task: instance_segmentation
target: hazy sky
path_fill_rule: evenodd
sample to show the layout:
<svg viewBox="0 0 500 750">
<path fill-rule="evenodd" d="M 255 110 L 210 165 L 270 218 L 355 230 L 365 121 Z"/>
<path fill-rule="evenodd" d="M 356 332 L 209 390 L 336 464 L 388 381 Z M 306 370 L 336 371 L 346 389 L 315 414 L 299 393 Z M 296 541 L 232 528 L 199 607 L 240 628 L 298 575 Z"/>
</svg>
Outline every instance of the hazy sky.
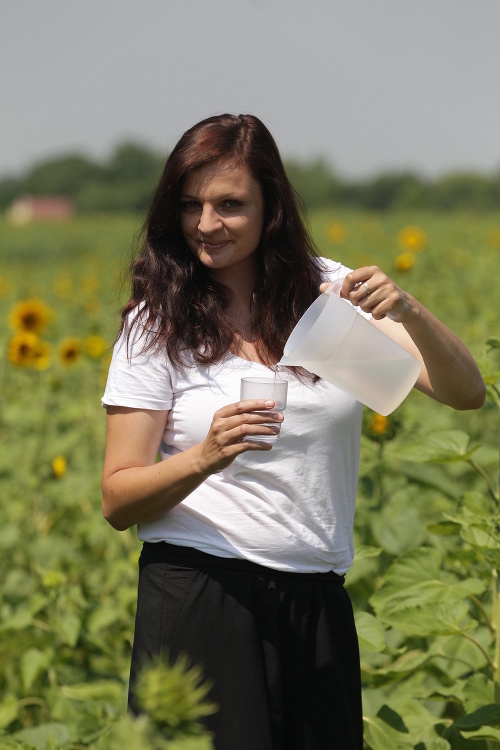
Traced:
<svg viewBox="0 0 500 750">
<path fill-rule="evenodd" d="M 500 169 L 500 0 L 0 0 L 0 176 L 19 171 L 48 156 L 76 150 L 97 158 L 106 158 L 116 144 L 130 137 L 167 152 L 186 128 L 208 115 L 223 112 L 250 112 L 265 120 L 285 156 L 305 158 L 323 154 L 342 175 L 354 177 L 371 175 L 381 170 L 410 168 L 430 176 L 461 168 L 490 172 Z"/>
</svg>

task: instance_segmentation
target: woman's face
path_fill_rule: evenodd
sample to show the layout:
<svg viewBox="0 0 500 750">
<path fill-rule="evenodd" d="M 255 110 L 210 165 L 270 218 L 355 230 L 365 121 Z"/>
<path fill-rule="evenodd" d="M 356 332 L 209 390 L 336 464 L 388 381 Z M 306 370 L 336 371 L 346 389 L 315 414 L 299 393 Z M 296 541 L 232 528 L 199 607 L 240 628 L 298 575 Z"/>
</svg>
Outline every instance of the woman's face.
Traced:
<svg viewBox="0 0 500 750">
<path fill-rule="evenodd" d="M 227 162 L 208 164 L 193 171 L 185 178 L 181 192 L 180 221 L 181 230 L 191 252 L 215 275 L 227 275 L 227 271 L 256 270 L 255 252 L 259 244 L 263 228 L 264 206 L 262 192 L 259 184 L 246 169 Z"/>
</svg>

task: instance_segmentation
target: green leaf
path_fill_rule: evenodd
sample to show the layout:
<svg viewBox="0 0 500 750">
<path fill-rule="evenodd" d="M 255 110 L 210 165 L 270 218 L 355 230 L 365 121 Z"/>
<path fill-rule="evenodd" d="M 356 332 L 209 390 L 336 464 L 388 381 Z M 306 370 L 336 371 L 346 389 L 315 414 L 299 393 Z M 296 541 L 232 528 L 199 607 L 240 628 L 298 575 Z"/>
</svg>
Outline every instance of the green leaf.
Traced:
<svg viewBox="0 0 500 750">
<path fill-rule="evenodd" d="M 22 630 L 28 627 L 32 624 L 33 617 L 45 607 L 49 600 L 44 594 L 35 594 L 30 600 L 28 604 L 20 607 L 0 625 L 0 631 L 13 630 Z"/>
<path fill-rule="evenodd" d="M 426 739 L 424 744 L 415 747 L 419 750 L 421 749 L 424 750 L 450 750 L 450 744 L 444 739 L 437 737 L 429 739 Z"/>
<path fill-rule="evenodd" d="M 365 559 L 379 556 L 383 550 L 379 547 L 376 547 L 367 545 L 357 544 L 355 551 L 355 561 L 358 562 Z"/>
<path fill-rule="evenodd" d="M 67 743 L 70 739 L 70 732 L 66 724 L 55 722 L 51 722 L 36 727 L 23 729 L 17 732 L 12 737 L 33 746 L 38 750 L 46 750 L 47 744 L 52 738 L 61 743 Z"/>
<path fill-rule="evenodd" d="M 21 656 L 21 673 L 24 690 L 29 690 L 41 672 L 47 669 L 53 657 L 53 652 L 51 648 L 41 652 L 38 648 L 30 648 Z"/>
<path fill-rule="evenodd" d="M 471 578 L 456 583 L 440 580 L 441 555 L 437 549 L 421 548 L 407 553 L 396 560 L 386 572 L 383 584 L 370 598 L 370 603 L 374 608 L 377 615 L 382 621 L 407 633 L 419 635 L 457 634 L 462 632 L 468 611 L 466 596 L 483 593 L 485 586 L 479 579 Z M 471 620 L 467 627 L 472 627 L 477 624 Z"/>
<path fill-rule="evenodd" d="M 120 618 L 120 614 L 117 610 L 116 606 L 112 606 L 109 604 L 105 604 L 95 608 L 88 617 L 87 626 L 89 632 L 94 635 L 116 623 Z"/>
<path fill-rule="evenodd" d="M 486 345 L 490 350 L 495 349 L 500 349 L 500 337 L 491 337 L 486 340 Z"/>
<path fill-rule="evenodd" d="M 457 430 L 448 430 L 439 432 L 433 433 L 412 444 L 401 447 L 395 454 L 400 458 L 408 461 L 417 462 L 449 463 L 468 459 L 477 448 L 469 449 L 470 436 L 465 433 Z"/>
<path fill-rule="evenodd" d="M 394 729 L 399 732 L 408 734 L 409 731 L 402 718 L 399 714 L 388 706 L 384 704 L 381 709 L 378 711 L 377 716 Z"/>
<path fill-rule="evenodd" d="M 489 548 L 495 548 L 495 551 L 498 551 L 498 539 L 492 535 L 491 530 L 486 526 L 470 525 L 468 526 L 463 526 L 461 530 L 460 535 L 464 541 L 474 546 L 482 549 Z"/>
<path fill-rule="evenodd" d="M 449 520 L 427 525 L 427 530 L 431 533 L 440 536 L 457 536 L 459 532 L 460 525 L 454 521 Z"/>
<path fill-rule="evenodd" d="M 467 711 L 471 713 L 483 706 L 494 703 L 494 683 L 483 674 L 474 674 L 464 681 L 463 691 L 464 695 L 464 704 Z"/>
<path fill-rule="evenodd" d="M 458 729 L 463 730 L 476 730 L 485 725 L 496 727 L 500 727 L 500 704 L 492 703 L 481 707 L 473 712 L 462 717 L 454 722 L 453 726 Z"/>
<path fill-rule="evenodd" d="M 500 548 L 491 549 L 490 548 L 484 549 L 483 554 L 486 561 L 495 568 L 500 569 Z"/>
<path fill-rule="evenodd" d="M 372 530 L 375 540 L 383 549 L 393 555 L 398 555 L 416 546 L 423 541 L 425 534 L 425 526 L 420 516 L 418 508 L 414 507 L 401 509 L 399 513 L 394 514 L 394 508 L 390 504 L 374 515 L 371 522 Z"/>
<path fill-rule="evenodd" d="M 61 636 L 64 642 L 70 646 L 75 646 L 77 642 L 80 633 L 81 625 L 80 617 L 73 613 L 59 614 L 56 619 L 51 623 L 54 630 L 56 632 Z"/>
<path fill-rule="evenodd" d="M 94 701 L 110 701 L 118 705 L 124 700 L 123 684 L 115 680 L 96 680 L 83 683 L 61 686 L 61 693 L 72 700 L 85 702 Z"/>
<path fill-rule="evenodd" d="M 491 742 L 496 743 L 492 746 L 497 750 L 500 743 L 500 730 L 489 726 L 483 726 L 478 729 L 470 732 L 462 730 L 462 736 L 469 741 L 470 741 L 468 747 L 474 749 L 484 747 L 489 750 L 488 745 L 482 744 L 485 742 Z"/>
<path fill-rule="evenodd" d="M 17 718 L 19 709 L 18 701 L 15 695 L 9 693 L 4 696 L 0 703 L 0 728 L 6 728 Z"/>
<path fill-rule="evenodd" d="M 420 606 L 404 609 L 404 608 L 388 613 L 384 612 L 380 614 L 381 619 L 388 624 L 399 629 L 408 634 L 425 637 L 436 635 L 454 635 L 462 633 L 466 627 L 464 622 L 468 612 L 467 602 L 451 602 L 446 604 L 439 604 Z M 470 623 L 468 627 L 473 627 L 476 623 Z"/>
<path fill-rule="evenodd" d="M 377 674 L 388 676 L 394 675 L 400 678 L 404 675 L 410 674 L 418 670 L 430 660 L 430 656 L 428 653 L 418 650 L 412 650 L 405 653 L 399 657 L 387 667 L 378 669 Z"/>
<path fill-rule="evenodd" d="M 358 612 L 355 617 L 357 631 L 360 648 L 375 652 L 379 652 L 383 651 L 386 645 L 382 626 L 378 620 L 370 614 L 366 612 Z"/>
<path fill-rule="evenodd" d="M 365 744 L 372 750 L 407 750 L 413 749 L 413 744 L 409 738 L 394 729 L 379 717 L 364 717 L 364 736 Z"/>
</svg>

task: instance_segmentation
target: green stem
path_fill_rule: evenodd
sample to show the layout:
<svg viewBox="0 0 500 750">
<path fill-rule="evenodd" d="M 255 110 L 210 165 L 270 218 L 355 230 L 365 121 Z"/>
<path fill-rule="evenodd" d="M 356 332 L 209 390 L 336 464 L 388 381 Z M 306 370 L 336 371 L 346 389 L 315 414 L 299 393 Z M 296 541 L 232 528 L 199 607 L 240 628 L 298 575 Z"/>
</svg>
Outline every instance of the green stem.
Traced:
<svg viewBox="0 0 500 750">
<path fill-rule="evenodd" d="M 378 457 L 377 470 L 377 495 L 378 493 L 377 502 L 377 508 L 381 508 L 384 494 L 383 479 L 384 474 L 383 467 L 383 461 L 384 443 L 381 441 L 378 446 Z"/>
<path fill-rule="evenodd" d="M 491 621 L 489 614 L 483 605 L 477 597 L 473 595 L 470 595 L 469 598 L 479 610 L 483 616 L 485 622 L 489 629 L 491 633 L 496 633 L 496 628 L 495 626 L 496 620 Z"/>
<path fill-rule="evenodd" d="M 33 705 L 37 705 L 43 707 L 47 705 L 45 700 L 35 697 L 27 697 L 19 700 L 18 703 L 19 708 L 22 708 Z"/>
<path fill-rule="evenodd" d="M 468 640 L 476 646 L 482 652 L 494 673 L 495 671 L 495 663 L 491 658 L 487 651 L 482 645 L 466 632 L 463 632 L 459 634 Z"/>
<path fill-rule="evenodd" d="M 497 628 L 497 622 L 499 601 L 498 592 L 498 574 L 497 570 L 493 567 L 492 572 L 492 620 L 491 624 L 494 632 L 496 632 Z"/>
<path fill-rule="evenodd" d="M 493 585 L 493 623 L 496 631 L 495 638 L 494 671 L 493 669 L 494 689 L 495 701 L 500 704 L 500 618 L 499 593 L 498 588 L 499 584 L 498 579 L 498 573 L 496 569 L 493 569 L 492 573 Z"/>
<path fill-rule="evenodd" d="M 472 457 L 469 457 L 467 460 L 474 469 L 478 473 L 482 476 L 486 483 L 490 494 L 494 501 L 498 504 L 500 503 L 500 499 L 497 492 L 494 487 L 490 479 L 482 467 L 476 463 Z"/>
</svg>

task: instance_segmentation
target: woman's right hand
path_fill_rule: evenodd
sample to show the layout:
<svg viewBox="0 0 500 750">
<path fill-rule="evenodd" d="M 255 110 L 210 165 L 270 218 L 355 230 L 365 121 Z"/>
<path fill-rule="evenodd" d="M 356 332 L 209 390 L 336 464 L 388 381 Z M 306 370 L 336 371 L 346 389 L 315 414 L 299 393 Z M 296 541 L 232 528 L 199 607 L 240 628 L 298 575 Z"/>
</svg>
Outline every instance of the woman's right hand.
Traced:
<svg viewBox="0 0 500 750">
<path fill-rule="evenodd" d="M 215 413 L 208 434 L 204 441 L 197 446 L 199 450 L 199 459 L 202 469 L 209 474 L 217 472 L 225 468 L 232 463 L 237 456 L 247 451 L 267 451 L 272 449 L 272 443 L 252 441 L 251 436 L 267 436 L 274 437 L 279 433 L 280 425 L 283 420 L 283 413 L 273 411 L 274 401 L 266 400 L 245 400 L 222 407 Z"/>
</svg>

